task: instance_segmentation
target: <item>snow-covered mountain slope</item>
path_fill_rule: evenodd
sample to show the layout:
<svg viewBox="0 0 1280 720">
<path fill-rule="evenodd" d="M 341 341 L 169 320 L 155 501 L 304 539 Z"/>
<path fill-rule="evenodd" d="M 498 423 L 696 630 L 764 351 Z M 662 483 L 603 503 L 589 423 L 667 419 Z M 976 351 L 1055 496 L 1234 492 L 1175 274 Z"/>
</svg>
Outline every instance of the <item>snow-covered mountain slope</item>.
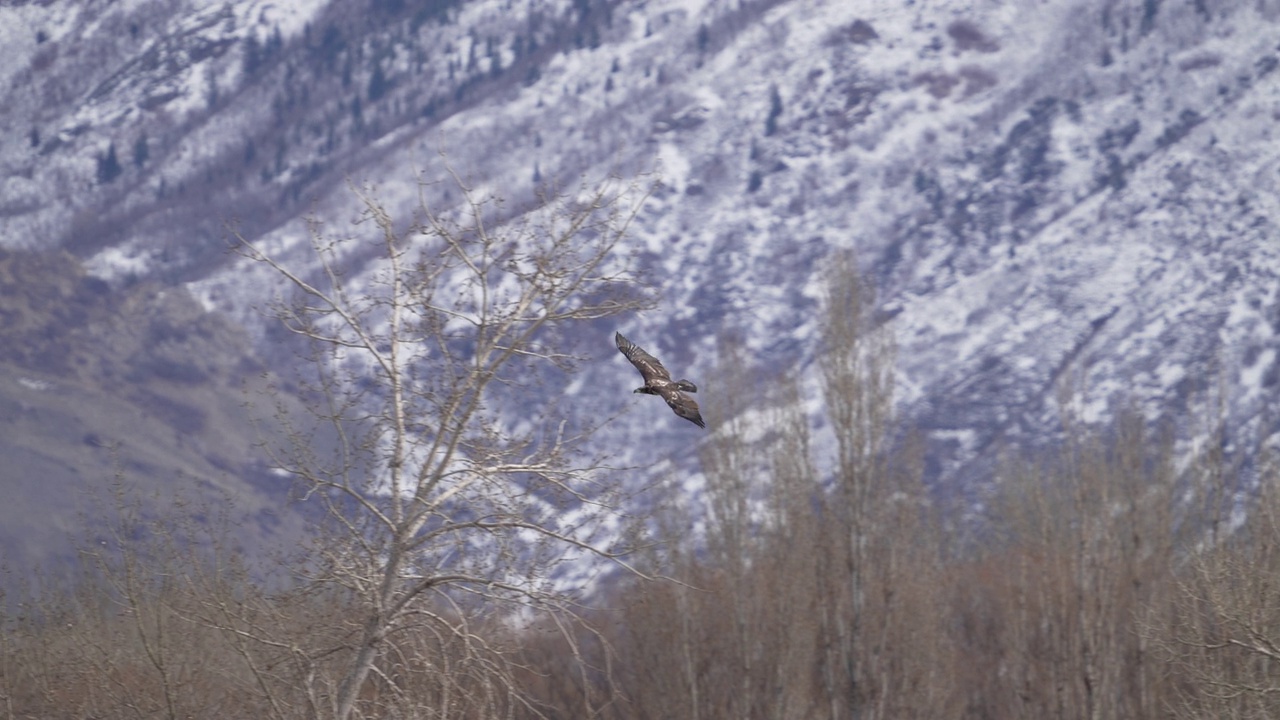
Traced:
<svg viewBox="0 0 1280 720">
<path fill-rule="evenodd" d="M 906 418 L 926 430 L 937 479 L 981 475 L 999 447 L 1048 441 L 1060 419 L 1059 392 L 1067 384 L 1084 419 L 1103 421 L 1128 402 L 1148 413 L 1178 412 L 1216 386 L 1226 389 L 1232 423 L 1251 437 L 1273 435 L 1269 410 L 1277 379 L 1280 147 L 1272 136 L 1280 116 L 1277 6 L 1273 3 L 859 1 L 435 2 L 418 5 L 382 0 L 284 8 L 271 3 L 88 5 L 80 13 L 33 6 L 0 10 L 5 32 L 28 36 L 4 46 L 6 75 L 0 214 L 5 245 L 62 245 L 79 251 L 104 278 L 146 274 L 189 284 L 208 303 L 251 325 L 262 321 L 249 309 L 274 292 L 225 256 L 221 225 L 229 219 L 301 261 L 307 211 L 332 225 L 353 219 L 356 205 L 343 180 L 374 181 L 391 206 L 409 212 L 417 173 L 438 177 L 445 162 L 519 205 L 542 182 L 652 171 L 664 182 L 636 223 L 633 241 L 662 287 L 657 310 L 625 321 L 623 331 L 692 379 L 711 372 L 717 335 L 739 336 L 767 371 L 814 373 L 818 279 L 832 249 L 851 248 L 879 285 L 880 304 L 898 342 L 898 400 Z M 661 404 L 638 404 L 608 431 L 619 447 L 660 448 L 660 456 L 686 456 L 698 437 Z M 618 408 L 633 381 L 602 326 L 579 342 L 596 356 L 578 387 L 585 406 Z M 714 386 L 699 397 L 715 408 Z"/>
</svg>

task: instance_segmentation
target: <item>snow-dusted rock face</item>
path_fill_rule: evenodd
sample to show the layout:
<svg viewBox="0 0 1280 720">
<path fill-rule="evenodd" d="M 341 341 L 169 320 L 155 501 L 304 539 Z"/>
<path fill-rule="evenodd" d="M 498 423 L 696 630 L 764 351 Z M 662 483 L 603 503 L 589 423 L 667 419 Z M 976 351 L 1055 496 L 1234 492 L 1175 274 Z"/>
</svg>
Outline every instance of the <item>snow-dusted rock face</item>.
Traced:
<svg viewBox="0 0 1280 720">
<path fill-rule="evenodd" d="M 818 277 L 832 249 L 852 248 L 879 288 L 879 301 L 898 344 L 898 400 L 905 417 L 926 430 L 938 479 L 984 472 L 998 448 L 1047 441 L 1059 422 L 1061 386 L 1075 391 L 1074 412 L 1100 422 L 1129 402 L 1150 416 L 1181 412 L 1214 387 L 1225 388 L 1232 421 L 1251 437 L 1272 435 L 1268 409 L 1277 387 L 1280 145 L 1280 27 L 1274 2 L 887 2 L 855 0 L 470 2 L 155 2 L 28 5 L 1 8 L 0 244 L 70 248 L 102 276 L 148 275 L 189 285 L 207 304 L 254 325 L 253 305 L 273 292 L 224 254 L 226 221 L 301 261 L 305 212 L 337 228 L 356 214 L 345 180 L 376 182 L 389 205 L 408 212 L 417 196 L 415 172 L 436 178 L 445 162 L 519 207 L 541 182 L 574 183 L 583 174 L 656 172 L 663 182 L 636 223 L 633 241 L 663 288 L 660 308 L 620 328 L 692 379 L 711 372 L 717 334 L 740 336 L 767 371 L 815 374 Z M 629 368 L 612 350 L 612 327 L 599 326 L 572 348 L 595 356 L 577 388 L 585 408 L 617 409 L 631 400 Z M 699 436 L 657 404 L 638 405 L 608 431 L 684 457 Z M 712 413 L 716 388 L 707 385 L 698 399 Z"/>
</svg>

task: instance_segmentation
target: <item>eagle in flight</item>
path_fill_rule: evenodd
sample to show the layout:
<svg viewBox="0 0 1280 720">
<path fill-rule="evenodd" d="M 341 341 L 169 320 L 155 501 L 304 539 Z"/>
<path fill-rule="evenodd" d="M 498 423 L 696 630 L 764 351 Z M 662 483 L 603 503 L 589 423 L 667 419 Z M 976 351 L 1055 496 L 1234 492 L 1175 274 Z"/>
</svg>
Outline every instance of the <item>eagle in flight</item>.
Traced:
<svg viewBox="0 0 1280 720">
<path fill-rule="evenodd" d="M 662 365 L 660 361 L 627 339 L 619 333 L 615 333 L 615 342 L 618 349 L 642 375 L 645 384 L 632 392 L 661 396 L 677 415 L 692 422 L 702 428 L 706 427 L 696 402 L 685 393 L 697 392 L 697 386 L 685 379 L 673 381 L 670 372 Z"/>
</svg>

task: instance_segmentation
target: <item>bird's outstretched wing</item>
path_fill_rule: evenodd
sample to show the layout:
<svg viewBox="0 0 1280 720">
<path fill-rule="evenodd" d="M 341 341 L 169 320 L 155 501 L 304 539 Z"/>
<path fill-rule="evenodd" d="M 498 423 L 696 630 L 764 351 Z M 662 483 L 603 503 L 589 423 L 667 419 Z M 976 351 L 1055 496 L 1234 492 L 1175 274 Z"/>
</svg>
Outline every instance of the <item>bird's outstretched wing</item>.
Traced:
<svg viewBox="0 0 1280 720">
<path fill-rule="evenodd" d="M 706 427 L 705 423 L 702 418 L 696 401 L 680 390 L 671 387 L 659 393 L 676 415 L 692 422 L 702 428 Z"/>
<path fill-rule="evenodd" d="M 648 385 L 656 380 L 671 381 L 671 375 L 658 359 L 616 332 L 615 337 L 615 343 L 618 349 L 633 365 L 640 373 Z"/>
</svg>

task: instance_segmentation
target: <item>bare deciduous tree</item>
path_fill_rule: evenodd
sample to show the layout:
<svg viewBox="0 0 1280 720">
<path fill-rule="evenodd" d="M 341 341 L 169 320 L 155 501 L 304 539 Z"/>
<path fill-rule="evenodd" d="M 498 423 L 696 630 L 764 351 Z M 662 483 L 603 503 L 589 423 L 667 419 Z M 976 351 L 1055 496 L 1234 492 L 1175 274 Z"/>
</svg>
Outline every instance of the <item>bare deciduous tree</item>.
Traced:
<svg viewBox="0 0 1280 720">
<path fill-rule="evenodd" d="M 501 202 L 474 190 L 451 172 L 462 207 L 441 213 L 428 206 L 425 183 L 412 222 L 396 221 L 371 188 L 354 189 L 364 209 L 360 221 L 372 237 L 335 238 L 313 223 L 311 241 L 317 271 L 289 267 L 261 245 L 238 237 L 241 254 L 274 270 L 292 291 L 277 307 L 285 328 L 309 341 L 317 427 L 294 427 L 291 442 L 272 449 L 277 465 L 294 476 L 307 497 L 327 507 L 328 528 L 304 568 L 311 588 L 343 600 L 350 610 L 335 617 L 329 646 L 295 648 L 266 628 L 224 618 L 220 623 L 265 648 L 288 649 L 310 686 L 314 713 L 339 718 L 384 713 L 408 694 L 407 678 L 420 669 L 460 679 L 435 699 L 446 704 L 467 700 L 483 715 L 524 703 L 512 683 L 514 656 L 489 643 L 481 629 L 505 624 L 498 615 L 564 607 L 573 599 L 554 582 L 559 568 L 594 557 L 627 567 L 613 527 L 620 519 L 617 488 L 606 482 L 605 465 L 583 448 L 595 422 L 566 413 L 557 390 L 574 366 L 573 336 L 590 328 L 589 321 L 636 310 L 649 302 L 622 239 L 648 193 L 646 187 L 610 180 L 571 194 L 557 194 L 515 220 L 505 217 Z M 348 267 L 367 262 L 362 276 L 348 275 Z M 317 443 L 322 427 L 333 442 Z"/>
<path fill-rule="evenodd" d="M 870 285 L 862 280 L 853 257 L 847 253 L 836 256 L 830 267 L 825 300 L 823 334 L 826 343 L 820 363 L 827 413 L 835 434 L 837 452 L 830 514 L 824 518 L 831 526 L 832 552 L 823 559 L 832 563 L 819 574 L 835 584 L 824 596 L 832 601 L 819 611 L 824 630 L 832 639 L 820 659 L 831 715 L 847 714 L 866 704 L 876 681 L 866 653 L 873 643 L 867 634 L 868 594 L 883 588 L 884 577 L 876 577 L 875 569 L 885 569 L 882 563 L 873 564 L 883 532 L 884 505 L 893 492 L 887 465 L 888 439 L 893 426 L 892 337 L 885 329 L 872 326 L 871 317 L 874 301 Z"/>
<path fill-rule="evenodd" d="M 1260 718 L 1280 714 L 1280 679 L 1276 671 L 1280 657 L 1280 585 L 1275 581 L 1280 570 L 1280 496 L 1277 492 L 1279 473 L 1273 457 L 1264 448 L 1256 451 L 1254 472 L 1247 471 L 1223 451 L 1225 437 L 1218 436 L 1194 463 L 1188 501 L 1189 517 L 1184 522 L 1200 530 L 1193 550 L 1181 559 L 1175 592 L 1166 601 L 1166 614 L 1156 614 L 1154 606 L 1144 619 L 1143 634 L 1150 640 L 1177 680 L 1169 703 L 1174 717 Z M 1225 482 L 1238 482 L 1243 478 L 1247 488 L 1236 494 Z"/>
</svg>

